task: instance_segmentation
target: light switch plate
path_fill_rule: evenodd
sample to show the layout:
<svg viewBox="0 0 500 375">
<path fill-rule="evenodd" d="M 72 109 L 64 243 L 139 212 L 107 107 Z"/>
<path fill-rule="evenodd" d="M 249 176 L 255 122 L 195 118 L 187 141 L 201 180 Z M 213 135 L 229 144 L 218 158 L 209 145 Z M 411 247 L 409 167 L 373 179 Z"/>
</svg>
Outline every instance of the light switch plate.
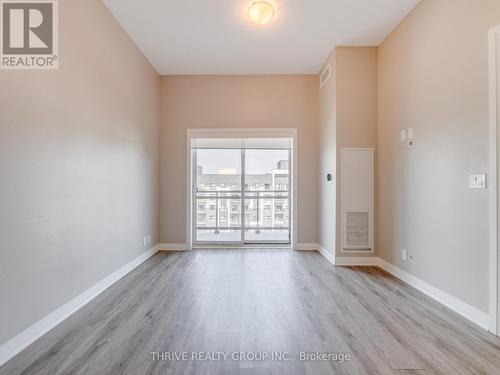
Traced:
<svg viewBox="0 0 500 375">
<path fill-rule="evenodd" d="M 401 142 L 405 142 L 407 137 L 406 129 L 402 129 L 404 130 L 401 130 L 400 134 L 400 138 Z"/>
<path fill-rule="evenodd" d="M 402 249 L 401 253 L 401 257 L 402 261 L 407 261 L 407 251 L 406 249 Z"/>
<path fill-rule="evenodd" d="M 409 140 L 413 140 L 414 136 L 414 132 L 413 128 L 409 128 L 407 131 L 407 139 Z"/>
<path fill-rule="evenodd" d="M 474 189 L 486 189 L 486 174 L 472 174 L 474 175 L 469 175 L 469 188 Z"/>
</svg>

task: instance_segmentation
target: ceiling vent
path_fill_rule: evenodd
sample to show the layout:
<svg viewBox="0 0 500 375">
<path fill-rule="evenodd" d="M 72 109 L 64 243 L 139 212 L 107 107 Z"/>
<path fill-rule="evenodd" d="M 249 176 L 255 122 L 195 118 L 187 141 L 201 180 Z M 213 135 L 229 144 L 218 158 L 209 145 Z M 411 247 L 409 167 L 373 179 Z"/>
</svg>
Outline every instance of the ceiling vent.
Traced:
<svg viewBox="0 0 500 375">
<path fill-rule="evenodd" d="M 330 78 L 331 77 L 331 73 L 330 64 L 327 64 L 327 65 L 323 70 L 321 73 L 320 78 L 320 88 L 322 88 L 327 82 Z"/>
</svg>

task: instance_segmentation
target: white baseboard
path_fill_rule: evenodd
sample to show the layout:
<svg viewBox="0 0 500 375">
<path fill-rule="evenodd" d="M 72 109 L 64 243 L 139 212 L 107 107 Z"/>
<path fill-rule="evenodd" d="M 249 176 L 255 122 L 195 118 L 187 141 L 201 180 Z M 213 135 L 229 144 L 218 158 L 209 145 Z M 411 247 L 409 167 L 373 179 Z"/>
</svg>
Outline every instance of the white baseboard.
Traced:
<svg viewBox="0 0 500 375">
<path fill-rule="evenodd" d="M 378 257 L 337 257 L 333 256 L 323 249 L 318 244 L 320 253 L 333 264 L 337 266 L 378 266 L 394 276 L 398 278 L 462 316 L 485 330 L 489 329 L 490 318 L 488 314 L 432 285 L 417 277 L 382 259 Z"/>
<path fill-rule="evenodd" d="M 489 326 L 489 314 L 482 311 L 430 284 L 413 275 L 382 259 L 378 258 L 380 268 L 381 268 L 410 285 L 447 307 L 484 329 L 488 330 Z"/>
<path fill-rule="evenodd" d="M 317 243 L 297 243 L 295 246 L 295 250 L 302 251 L 317 251 L 331 263 L 337 266 L 377 266 L 379 262 L 377 257 L 338 257 L 334 254 L 330 253 L 328 250 Z"/>
<path fill-rule="evenodd" d="M 4 344 L 0 346 L 0 367 L 27 347 L 59 324 L 77 311 L 101 293 L 153 255 L 158 251 L 158 244 L 149 250 L 143 253 L 102 280 L 45 317 L 26 329 Z"/>
<path fill-rule="evenodd" d="M 189 246 L 187 244 L 181 243 L 161 243 L 157 245 L 158 249 L 158 251 L 186 251 L 190 250 Z"/>
<path fill-rule="evenodd" d="M 318 247 L 320 246 L 316 243 L 296 243 L 295 246 L 295 250 L 300 251 L 319 251 Z"/>
<path fill-rule="evenodd" d="M 378 266 L 379 264 L 379 258 L 375 257 L 336 257 L 335 260 L 335 264 L 338 266 Z"/>
<path fill-rule="evenodd" d="M 148 259 L 158 251 L 189 250 L 186 244 L 159 244 L 140 255 L 90 288 L 22 332 L 4 344 L 0 346 L 0 367 L 31 344 L 70 316 L 120 279 Z M 489 328 L 489 314 L 482 311 L 418 278 L 382 259 L 375 257 L 334 257 L 325 249 L 317 244 L 297 244 L 296 250 L 317 250 L 330 262 L 339 266 L 345 265 L 378 266 L 432 298 L 486 330 Z"/>
<path fill-rule="evenodd" d="M 318 250 L 322 256 L 328 260 L 331 264 L 336 265 L 336 259 L 335 254 L 330 253 L 327 249 L 318 244 Z"/>
<path fill-rule="evenodd" d="M 332 254 L 325 248 L 318 243 L 297 243 L 295 246 L 295 250 L 300 251 L 317 251 L 331 263 L 331 264 L 336 265 L 336 259 L 335 254 Z"/>
<path fill-rule="evenodd" d="M 332 264 L 338 266 L 378 266 L 412 286 L 476 324 L 485 329 L 489 329 L 489 314 L 485 313 L 478 309 L 435 287 L 420 279 L 377 257 L 337 257 L 329 252 L 319 244 L 315 243 L 296 243 L 295 250 L 301 251 L 318 251 Z M 159 244 L 159 251 L 176 251 L 189 250 L 187 244 Z"/>
</svg>

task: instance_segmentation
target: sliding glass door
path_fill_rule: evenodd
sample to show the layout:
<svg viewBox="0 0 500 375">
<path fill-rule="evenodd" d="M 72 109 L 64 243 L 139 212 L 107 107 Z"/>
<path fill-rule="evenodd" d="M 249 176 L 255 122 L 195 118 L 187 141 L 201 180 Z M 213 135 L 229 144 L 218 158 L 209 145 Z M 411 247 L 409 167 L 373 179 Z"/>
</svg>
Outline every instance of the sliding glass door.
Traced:
<svg viewBox="0 0 500 375">
<path fill-rule="evenodd" d="M 289 150 L 244 150 L 244 214 L 244 237 L 246 243 L 290 243 L 289 197 L 290 176 L 289 169 Z"/>
<path fill-rule="evenodd" d="M 194 148 L 193 152 L 194 170 L 193 198 L 194 242 L 198 244 L 219 244 L 290 243 L 290 149 L 234 149 Z"/>
<path fill-rule="evenodd" d="M 242 239 L 242 179 L 241 150 L 229 149 L 195 149 L 194 153 L 195 167 L 195 198 L 194 202 L 195 216 L 195 242 L 202 243 L 240 243 Z"/>
</svg>

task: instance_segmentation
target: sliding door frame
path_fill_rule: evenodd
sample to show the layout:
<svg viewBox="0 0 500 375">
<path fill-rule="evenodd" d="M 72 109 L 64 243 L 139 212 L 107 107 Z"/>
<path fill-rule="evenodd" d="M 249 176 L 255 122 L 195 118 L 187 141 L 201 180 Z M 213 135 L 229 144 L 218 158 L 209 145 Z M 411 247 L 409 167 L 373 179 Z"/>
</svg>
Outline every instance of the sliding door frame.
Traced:
<svg viewBox="0 0 500 375">
<path fill-rule="evenodd" d="M 245 148 L 236 148 L 231 150 L 240 150 L 240 191 L 229 191 L 231 197 L 219 197 L 218 192 L 211 191 L 203 192 L 198 191 L 198 175 L 197 170 L 199 150 L 209 150 L 209 148 L 192 148 L 193 193 L 192 196 L 193 201 L 192 216 L 193 225 L 192 226 L 193 246 L 221 245 L 226 246 L 240 246 L 266 244 L 267 245 L 291 245 L 291 195 L 290 191 L 291 183 L 291 151 L 289 148 L 285 149 Z M 273 207 L 275 199 L 286 200 L 288 203 L 288 220 L 287 230 L 288 236 L 287 240 L 247 240 L 246 233 L 248 229 L 245 222 L 246 210 L 246 201 L 255 200 L 257 207 L 257 225 L 254 229 L 259 230 L 259 210 L 261 200 L 267 199 L 259 196 L 261 192 L 272 193 L 274 196 L 267 198 L 273 200 Z M 235 201 L 239 198 L 232 198 L 232 194 L 240 195 L 240 225 L 233 228 L 240 231 L 240 241 L 223 241 L 219 242 L 209 241 L 200 241 L 197 237 L 197 229 L 201 229 L 197 226 L 198 220 L 198 199 L 204 200 L 215 199 L 216 203 L 215 223 L 215 230 L 218 231 L 219 227 L 219 208 L 221 200 Z M 287 174 L 288 190 L 256 191 L 246 189 L 247 182 L 246 163 L 246 152 L 250 150 L 259 150 L 263 151 L 276 150 L 286 151 L 287 155 Z M 211 194 L 215 193 L 215 197 L 211 198 L 198 196 L 199 193 L 206 194 Z M 262 227 L 262 230 L 277 229 L 273 227 Z M 275 195 L 286 193 L 286 197 L 280 197 Z M 249 197 L 250 194 L 258 194 L 254 197 Z M 234 227 L 221 227 L 225 230 Z M 213 229 L 213 226 L 207 229 Z"/>
<path fill-rule="evenodd" d="M 264 244 L 287 245 L 292 245 L 292 236 L 291 225 L 292 221 L 291 208 L 291 189 L 292 185 L 291 181 L 292 167 L 291 163 L 292 153 L 292 149 L 287 149 L 288 153 L 288 192 L 287 196 L 289 211 L 288 216 L 288 231 L 289 237 L 288 241 L 279 241 L 275 240 L 269 241 L 262 240 L 250 241 L 246 241 L 245 233 L 247 229 L 244 221 L 244 217 L 246 213 L 244 205 L 245 201 L 245 193 L 257 193 L 254 191 L 245 191 L 246 179 L 246 155 L 245 150 L 256 150 L 252 148 L 247 148 L 242 150 L 242 224 L 242 245 L 255 245 Z M 259 191 L 255 199 L 257 202 L 257 208 L 260 204 Z M 259 211 L 257 211 L 257 223 L 259 219 Z M 273 207 L 274 205 L 274 200 L 277 196 L 273 196 Z M 273 195 L 278 192 L 273 190 Z M 267 150 L 265 149 L 257 149 L 260 150 Z M 246 198 L 251 200 L 253 198 Z"/>
<path fill-rule="evenodd" d="M 194 238 L 193 231 L 195 223 L 193 205 L 196 203 L 194 173 L 195 169 L 194 162 L 194 150 L 192 147 L 192 140 L 200 138 L 288 138 L 292 140 L 289 163 L 289 181 L 292 183 L 289 186 L 289 208 L 290 248 L 296 249 L 297 237 L 297 175 L 297 128 L 243 128 L 239 129 L 235 129 L 187 129 L 187 139 L 186 146 L 187 150 L 186 173 L 186 240 L 187 248 L 190 249 L 198 245 L 193 242 Z M 258 246 L 259 243 L 245 244 L 231 243 L 223 246 L 229 247 L 240 246 Z M 242 205 L 243 203 L 244 185 L 241 186 L 242 196 Z M 244 215 L 243 215 L 241 223 L 244 229 Z M 206 247 L 206 244 L 200 245 L 200 247 Z M 242 184 L 243 182 L 243 169 L 242 171 Z M 243 212 L 244 208 L 243 205 L 241 211 Z M 244 234 L 241 239 L 244 240 Z"/>
<path fill-rule="evenodd" d="M 497 108 L 498 91 L 498 85 L 497 68 L 500 63 L 497 58 L 497 47 L 500 36 L 500 24 L 489 30 L 488 39 L 489 67 L 489 174 L 488 178 L 489 198 L 489 316 L 490 318 L 489 331 L 500 336 L 499 307 L 499 290 L 498 286 L 499 282 L 500 267 L 499 258 L 499 210 L 498 191 L 499 187 L 498 180 L 499 175 L 498 170 L 499 130 L 500 124 L 498 118 L 498 114 L 499 108 Z"/>
<path fill-rule="evenodd" d="M 244 227 L 244 185 L 244 153 L 242 149 L 240 151 L 240 191 L 229 191 L 229 193 L 239 193 L 240 197 L 239 199 L 241 204 L 240 211 L 240 241 L 223 241 L 219 244 L 226 246 L 242 246 L 244 243 L 244 235 L 243 231 Z M 196 170 L 198 153 L 199 148 L 192 148 L 191 154 L 192 154 L 192 198 L 193 201 L 191 217 L 192 215 L 192 227 L 191 231 L 193 239 L 196 239 L 196 227 L 198 212 L 198 204 L 197 189 L 198 185 L 197 174 L 197 168 Z M 215 227 L 218 231 L 219 223 L 219 201 L 224 198 L 219 197 L 216 191 L 215 201 L 216 199 L 216 210 Z M 213 242 L 205 241 L 193 241 L 193 246 L 205 246 L 213 244 Z M 237 199 L 225 198 L 230 202 Z M 214 193 L 211 190 L 210 193 Z M 236 230 L 239 227 L 235 227 Z"/>
</svg>

